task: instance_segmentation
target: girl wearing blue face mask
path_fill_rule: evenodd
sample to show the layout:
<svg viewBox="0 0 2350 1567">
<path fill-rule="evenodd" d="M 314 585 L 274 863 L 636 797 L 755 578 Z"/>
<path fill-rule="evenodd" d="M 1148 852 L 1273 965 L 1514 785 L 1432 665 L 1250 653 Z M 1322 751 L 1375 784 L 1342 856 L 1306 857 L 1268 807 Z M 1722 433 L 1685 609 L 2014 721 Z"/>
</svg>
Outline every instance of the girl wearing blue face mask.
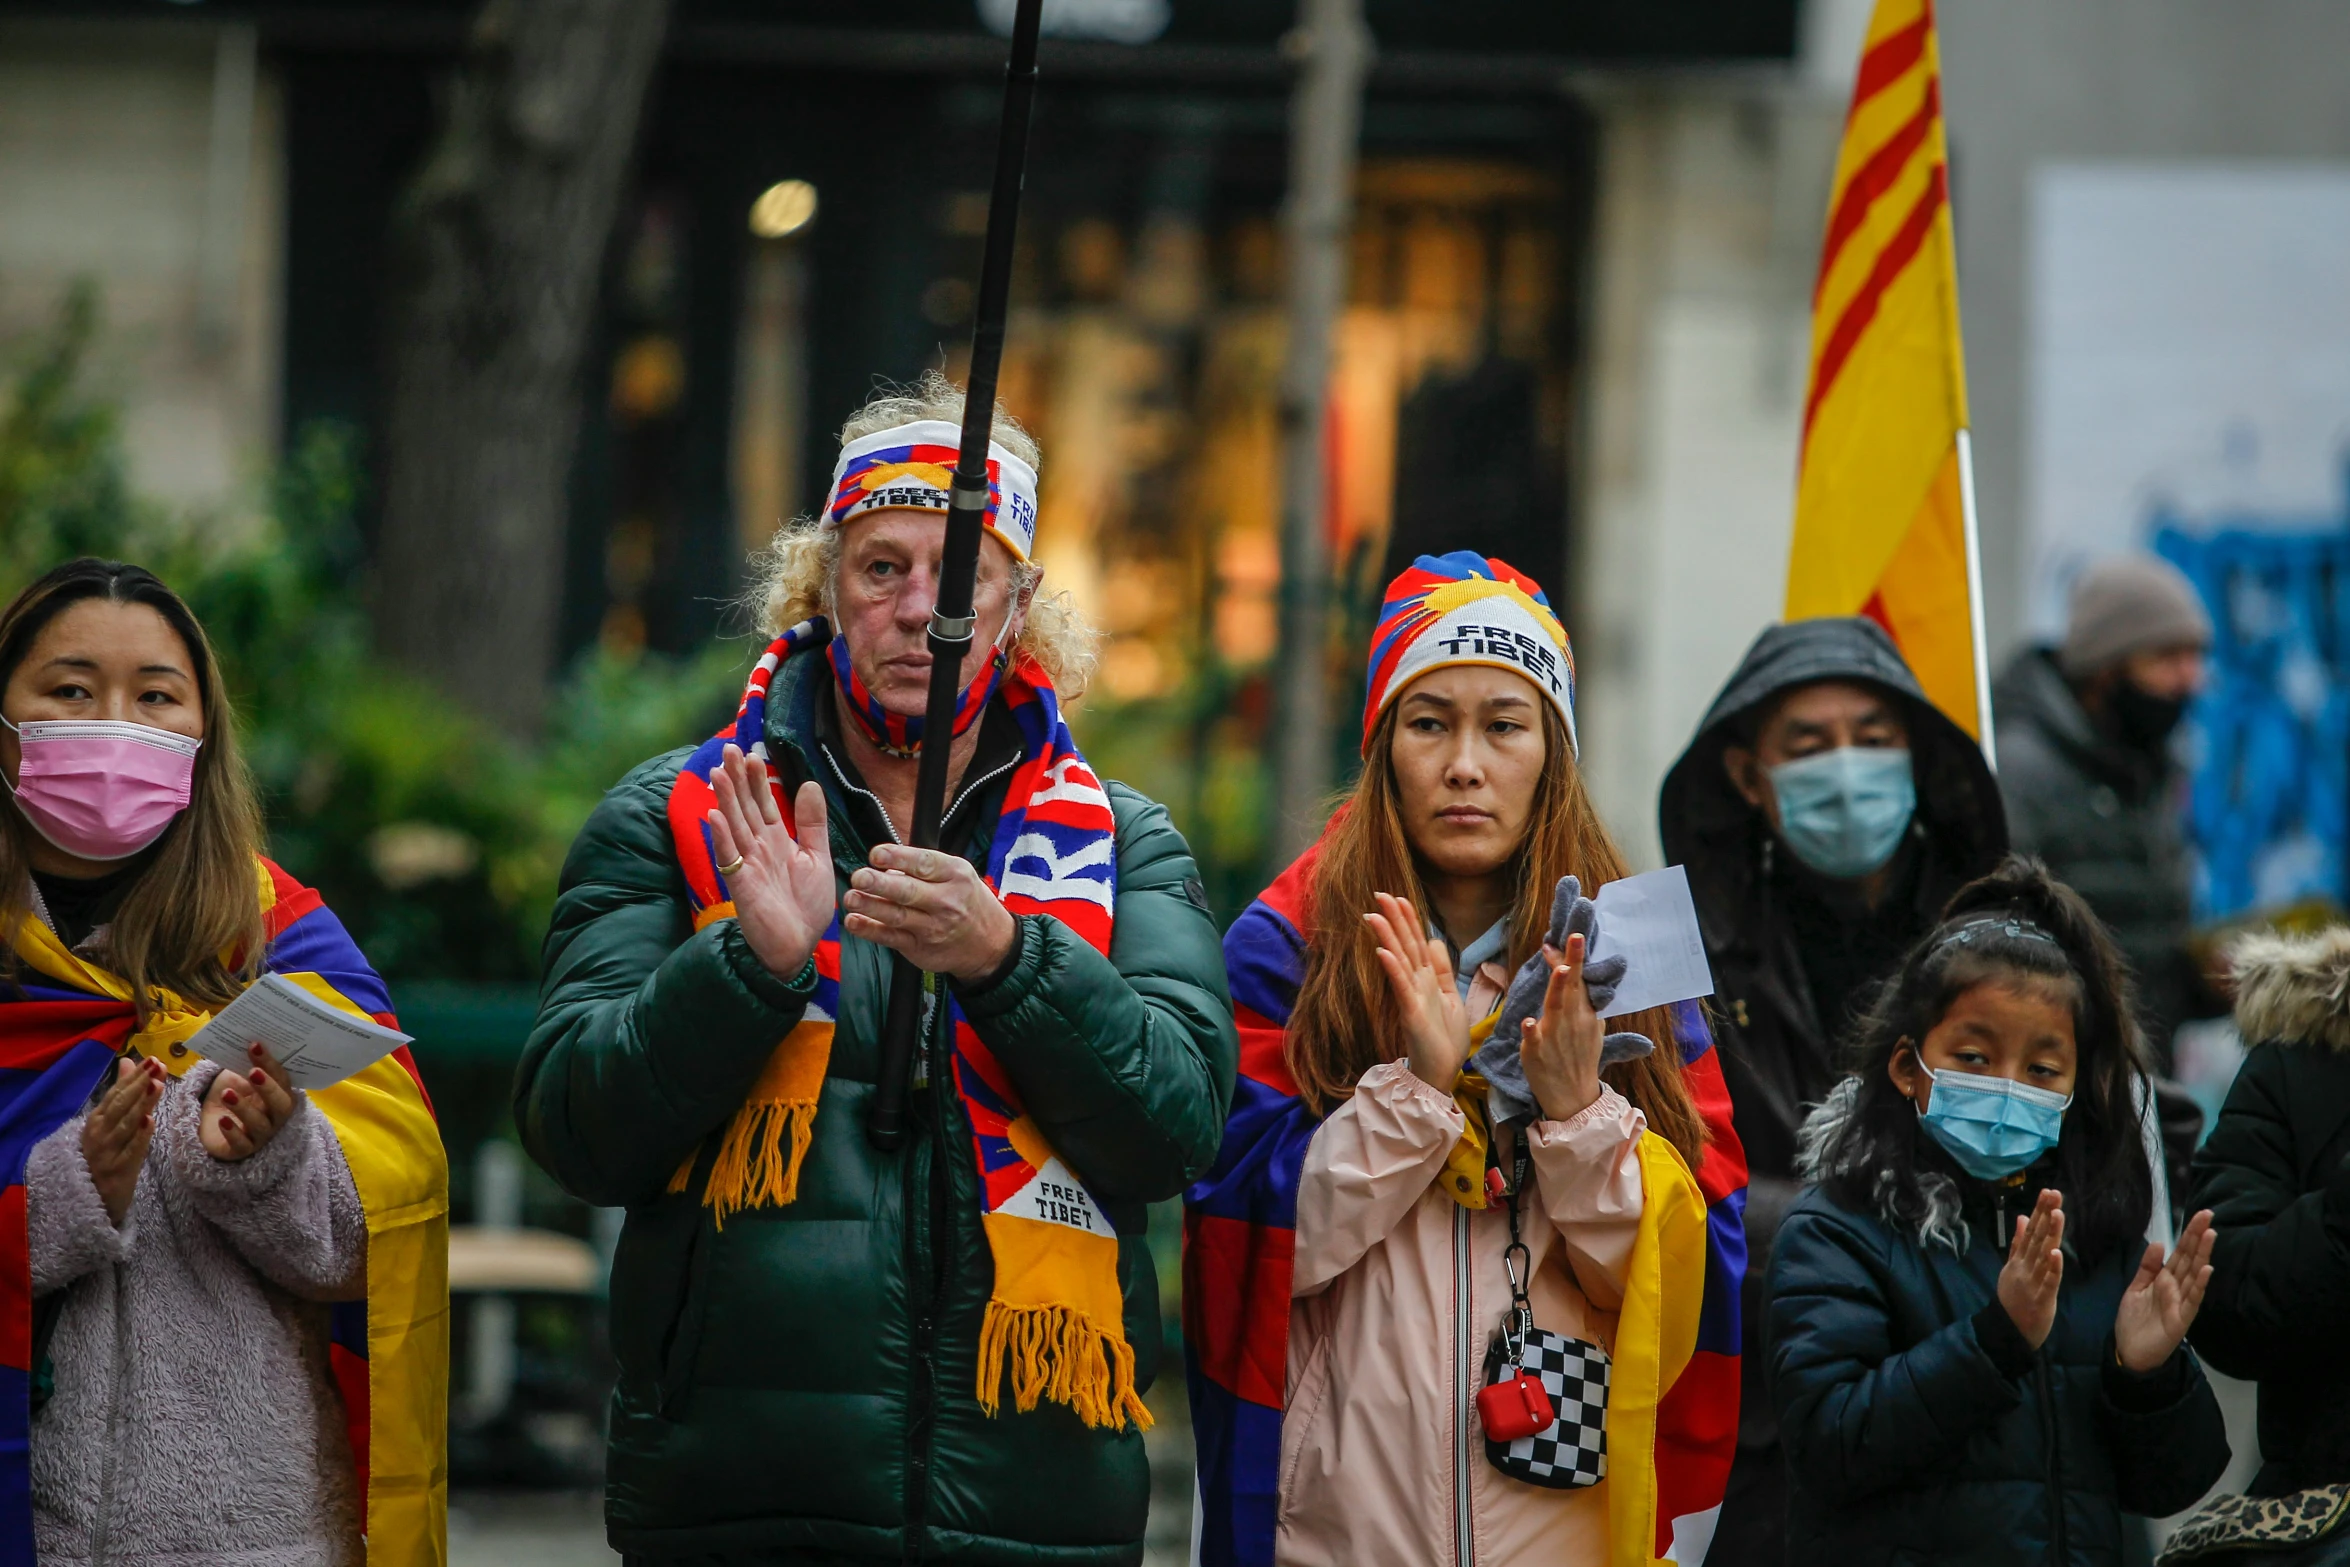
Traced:
<svg viewBox="0 0 2350 1567">
<path fill-rule="evenodd" d="M 2132 1091 L 2141 1068 L 2124 973 L 2110 940 L 2079 898 L 2032 863 L 2015 859 L 1960 890 L 1861 1018 L 1851 1044 L 1853 1069 L 1803 1127 L 1803 1173 L 1812 1183 L 1780 1228 L 1768 1278 L 1771 1391 L 1790 1465 L 1789 1561 L 1858 1564 L 2047 1562 L 2072 1567 L 2123 1561 L 2126 1512 L 2159 1517 L 2188 1507 L 2216 1481 L 2230 1457 L 2219 1408 L 2184 1338 L 2211 1274 L 2211 1215 L 2195 1214 L 2173 1253 L 2144 1240 L 2154 1191 Z"/>
</svg>

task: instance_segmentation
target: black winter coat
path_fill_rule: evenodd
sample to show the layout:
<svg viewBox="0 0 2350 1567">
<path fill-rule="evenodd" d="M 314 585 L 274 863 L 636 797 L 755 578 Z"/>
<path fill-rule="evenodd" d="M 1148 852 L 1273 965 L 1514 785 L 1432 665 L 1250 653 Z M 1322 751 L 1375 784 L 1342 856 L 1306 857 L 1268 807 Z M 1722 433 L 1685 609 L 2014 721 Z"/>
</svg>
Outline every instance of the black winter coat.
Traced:
<svg viewBox="0 0 2350 1567">
<path fill-rule="evenodd" d="M 1807 621 L 1769 628 L 1753 644 L 1664 781 L 1659 809 L 1665 860 L 1686 866 L 1716 988 L 1711 1017 L 1750 1179 L 1745 1221 L 1750 1260 L 1743 1300 L 1745 1336 L 1740 1446 L 1759 1453 L 1775 1441 L 1763 1376 L 1766 1359 L 1759 1335 L 1770 1251 L 1780 1218 L 1799 1191 L 1795 1140 L 1809 1106 L 1822 1100 L 1839 1075 L 1834 1020 L 1820 1017 L 1785 906 L 1791 882 L 1786 853 L 1761 815 L 1734 789 L 1723 766 L 1723 751 L 1741 741 L 1755 711 L 1781 691 L 1829 679 L 1880 687 L 1899 699 L 1908 716 L 1918 801 L 1909 844 L 1906 896 L 1868 916 L 1888 926 L 1895 948 L 1925 931 L 1953 891 L 1996 865 L 2008 845 L 1999 792 L 1977 744 L 1929 703 L 1889 637 L 1875 623 L 1858 617 Z"/>
<path fill-rule="evenodd" d="M 2252 1048 L 2193 1167 L 2193 1206 L 2212 1208 L 2217 1232 L 2213 1281 L 2190 1337 L 2219 1371 L 2259 1383 L 2259 1437 L 2265 1463 L 2250 1490 L 2264 1496 L 2350 1481 L 2350 931 L 2299 939 L 2265 938 L 2237 952 L 2238 1027 Z"/>
<path fill-rule="evenodd" d="M 1151 1482 L 1140 1433 L 1089 1430 L 1062 1404 L 985 1416 L 974 1399 L 979 1331 L 994 1271 L 978 1208 L 969 1120 L 955 1097 L 916 1090 L 904 1147 L 877 1153 L 863 1130 L 891 971 L 884 948 L 844 936 L 836 1034 L 795 1202 L 733 1213 L 721 1229 L 699 1199 L 716 1138 L 809 998 L 759 965 L 731 918 L 693 930 L 664 805 L 686 751 L 641 765 L 607 795 L 569 854 L 549 936 L 539 1016 L 517 1076 L 515 1114 L 526 1148 L 569 1192 L 629 1208 L 610 1287 L 618 1380 L 612 1401 L 607 1512 L 611 1541 L 624 1553 L 709 1567 L 864 1559 L 952 1561 L 978 1567 L 1129 1567 L 1139 1561 Z M 968 1018 L 1018 1086 L 1037 1125 L 1101 1197 L 1118 1234 L 1125 1331 L 1142 1388 L 1155 1374 L 1162 1326 L 1144 1205 L 1176 1194 L 1214 1159 L 1232 1089 L 1236 1047 L 1219 943 L 1186 846 L 1160 807 L 1113 782 L 1117 875 L 1114 938 L 1105 957 L 1048 916 L 1026 916 L 1010 970 L 960 995 Z M 887 825 L 823 744 L 821 655 L 788 659 L 771 689 L 766 745 L 788 784 L 815 775 L 827 791 L 834 869 L 843 886 Z M 1000 703 L 984 718 L 971 783 L 947 813 L 941 841 L 983 857 L 1020 741 Z M 924 1042 L 929 1083 L 950 1081 L 940 1007 Z M 697 1160 L 685 1192 L 665 1189 L 686 1157 Z"/>
<path fill-rule="evenodd" d="M 1856 1567 L 2118 1566 L 2123 1560 L 2122 1512 L 2162 1516 L 2190 1506 L 2223 1472 L 2230 1456 L 2221 1414 L 2202 1370 L 2185 1347 L 2146 1377 L 2129 1375 L 2114 1360 L 2111 1323 L 2140 1251 L 2128 1245 L 2087 1271 L 2069 1258 L 2055 1326 L 2038 1352 L 2031 1351 L 1995 1299 L 2004 1252 L 1991 1238 L 2031 1205 L 2038 1183 L 2025 1180 L 1996 1213 L 1986 1187 L 1971 1182 L 1965 1255 L 1809 1189 L 1790 1211 L 1780 1231 L 1770 1273 L 1771 1386 L 1790 1475 L 1788 1562 Z"/>
<path fill-rule="evenodd" d="M 2132 967 L 2149 1045 L 2167 1072 L 2170 1037 L 2179 1021 L 2196 1013 L 2203 988 L 2185 945 L 2191 918 L 2189 871 L 2181 824 L 2182 774 L 2166 753 L 2149 753 L 2108 738 L 2093 722 L 2047 649 L 2028 649 L 2005 670 L 1994 692 L 2001 785 L 2014 849 L 2043 859 L 2053 874 L 2079 892 L 2106 925 Z"/>
</svg>

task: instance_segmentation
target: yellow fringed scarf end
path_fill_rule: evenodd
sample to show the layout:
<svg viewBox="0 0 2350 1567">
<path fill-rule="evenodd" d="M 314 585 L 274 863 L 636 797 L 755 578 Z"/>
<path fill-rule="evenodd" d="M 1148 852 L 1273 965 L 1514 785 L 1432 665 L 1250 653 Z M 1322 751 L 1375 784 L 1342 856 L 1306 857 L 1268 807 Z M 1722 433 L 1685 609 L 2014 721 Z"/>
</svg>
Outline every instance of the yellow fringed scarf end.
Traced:
<svg viewBox="0 0 2350 1567">
<path fill-rule="evenodd" d="M 812 1142 L 815 1100 L 746 1102 L 733 1117 L 704 1188 L 703 1203 L 712 1210 L 715 1225 L 721 1230 L 729 1213 L 748 1207 L 788 1205 L 796 1199 L 800 1168 Z"/>
<path fill-rule="evenodd" d="M 985 1309 L 979 1347 L 976 1397 L 984 1414 L 998 1414 L 1001 1384 L 1009 1368 L 1016 1411 L 1027 1414 L 1046 1399 L 1069 1406 L 1089 1428 L 1150 1430 L 1154 1422 L 1134 1386 L 1134 1352 L 1120 1335 L 1100 1328 L 1079 1311 L 1064 1305 L 1013 1306 L 992 1298 Z"/>
</svg>

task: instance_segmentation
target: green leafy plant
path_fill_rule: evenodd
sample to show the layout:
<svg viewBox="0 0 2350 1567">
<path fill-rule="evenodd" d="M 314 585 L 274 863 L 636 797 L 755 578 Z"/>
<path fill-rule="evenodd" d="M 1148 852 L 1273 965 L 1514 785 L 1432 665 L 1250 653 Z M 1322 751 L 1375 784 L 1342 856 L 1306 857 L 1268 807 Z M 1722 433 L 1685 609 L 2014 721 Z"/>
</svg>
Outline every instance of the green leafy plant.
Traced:
<svg viewBox="0 0 2350 1567">
<path fill-rule="evenodd" d="M 295 875 L 320 888 L 378 967 L 391 977 L 507 982 L 533 978 L 563 854 L 604 791 L 638 761 L 710 733 L 733 706 L 746 652 L 720 643 L 691 658 L 621 657 L 591 649 L 563 677 L 538 737 L 508 735 L 372 654 L 364 596 L 364 559 L 356 523 L 361 465 L 355 433 L 328 423 L 302 429 L 269 482 L 258 522 L 229 529 L 205 517 L 175 516 L 133 495 L 113 405 L 86 385 L 85 363 L 101 319 L 93 291 L 73 290 L 50 332 L 20 349 L 0 417 L 0 596 L 11 595 L 54 563 L 84 553 L 139 561 L 182 592 L 215 645 L 269 818 L 272 853 Z"/>
</svg>

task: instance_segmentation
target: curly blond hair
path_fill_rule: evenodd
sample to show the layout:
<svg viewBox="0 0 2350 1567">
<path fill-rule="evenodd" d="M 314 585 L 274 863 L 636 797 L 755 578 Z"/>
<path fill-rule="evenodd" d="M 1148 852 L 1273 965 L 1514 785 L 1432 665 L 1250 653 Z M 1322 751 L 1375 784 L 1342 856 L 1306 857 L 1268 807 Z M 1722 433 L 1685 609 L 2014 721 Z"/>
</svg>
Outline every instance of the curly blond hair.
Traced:
<svg viewBox="0 0 2350 1567">
<path fill-rule="evenodd" d="M 817 614 L 832 618 L 834 584 L 841 553 L 841 533 L 817 518 L 801 517 L 781 528 L 754 560 L 754 595 L 760 629 L 770 637 Z M 1089 684 L 1098 662 L 1100 634 L 1065 593 L 1038 596 L 1042 567 L 1015 560 L 1012 587 L 1016 599 L 1028 602 L 1028 617 L 1015 647 L 1041 664 L 1064 705 L 1076 702 Z M 840 444 L 919 419 L 961 422 L 964 392 L 935 370 L 924 373 L 911 388 L 882 387 L 840 430 Z M 998 404 L 992 440 L 1035 468 L 1042 456 L 1035 438 Z"/>
</svg>

